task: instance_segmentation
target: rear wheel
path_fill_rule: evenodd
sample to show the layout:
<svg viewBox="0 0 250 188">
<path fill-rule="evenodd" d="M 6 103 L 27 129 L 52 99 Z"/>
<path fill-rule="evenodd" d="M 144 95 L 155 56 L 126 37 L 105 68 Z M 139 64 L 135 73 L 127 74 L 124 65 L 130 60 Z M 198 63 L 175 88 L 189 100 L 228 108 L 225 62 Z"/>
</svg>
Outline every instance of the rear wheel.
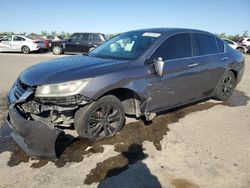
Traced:
<svg viewBox="0 0 250 188">
<path fill-rule="evenodd" d="M 81 137 L 88 138 L 92 140 L 96 140 L 112 136 L 116 134 L 121 129 L 124 124 L 125 119 L 125 115 L 124 108 L 119 99 L 111 95 L 108 95 L 103 97 L 97 101 L 94 102 L 89 105 L 79 109 L 76 113 L 75 116 L 75 127 L 78 133 Z"/>
<path fill-rule="evenodd" d="M 61 46 L 54 46 L 52 49 L 53 54 L 58 55 L 62 54 L 62 50 L 63 51 Z"/>
<path fill-rule="evenodd" d="M 223 78 L 216 90 L 216 92 L 214 98 L 218 100 L 224 101 L 228 100 L 231 96 L 235 87 L 236 87 L 236 79 L 234 73 L 231 71 L 230 71 L 226 73 Z"/>
<path fill-rule="evenodd" d="M 30 52 L 30 48 L 27 46 L 23 46 L 21 49 L 21 51 L 25 54 L 31 53 Z"/>
</svg>

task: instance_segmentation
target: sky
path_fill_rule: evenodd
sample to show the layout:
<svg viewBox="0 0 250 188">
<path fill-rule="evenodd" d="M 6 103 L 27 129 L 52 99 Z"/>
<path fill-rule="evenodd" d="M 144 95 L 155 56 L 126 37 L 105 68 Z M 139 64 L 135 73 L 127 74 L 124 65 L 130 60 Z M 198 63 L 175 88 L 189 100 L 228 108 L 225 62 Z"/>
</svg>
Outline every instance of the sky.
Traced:
<svg viewBox="0 0 250 188">
<path fill-rule="evenodd" d="M 250 0 L 142 0 L 90 0 L 17 0 L 1 0 L 0 7 L 0 32 L 13 32 L 17 33 L 24 32 L 28 33 L 33 32 L 39 33 L 44 30 L 48 32 L 55 31 L 59 32 L 63 31 L 72 33 L 75 32 L 86 32 L 117 33 L 136 29 L 162 27 L 172 27 L 189 28 L 205 30 L 213 33 L 240 34 L 247 30 L 250 36 Z"/>
</svg>

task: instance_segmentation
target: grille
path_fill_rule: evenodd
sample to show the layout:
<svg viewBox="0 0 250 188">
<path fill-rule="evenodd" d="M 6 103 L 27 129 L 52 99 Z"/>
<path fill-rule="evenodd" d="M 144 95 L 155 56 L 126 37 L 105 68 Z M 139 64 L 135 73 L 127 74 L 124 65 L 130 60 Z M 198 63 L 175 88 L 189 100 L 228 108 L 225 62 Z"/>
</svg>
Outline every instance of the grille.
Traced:
<svg viewBox="0 0 250 188">
<path fill-rule="evenodd" d="M 25 84 L 18 79 L 15 86 L 14 94 L 17 99 L 19 99 L 25 92 L 28 88 L 28 85 Z"/>
</svg>

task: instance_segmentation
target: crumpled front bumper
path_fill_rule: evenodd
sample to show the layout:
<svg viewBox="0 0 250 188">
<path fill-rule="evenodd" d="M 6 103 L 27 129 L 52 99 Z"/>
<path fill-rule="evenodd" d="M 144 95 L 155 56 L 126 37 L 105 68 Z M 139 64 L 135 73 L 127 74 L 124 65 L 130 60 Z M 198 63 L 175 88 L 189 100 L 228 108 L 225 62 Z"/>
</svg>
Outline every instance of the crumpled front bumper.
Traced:
<svg viewBox="0 0 250 188">
<path fill-rule="evenodd" d="M 6 120 L 8 124 L 12 130 L 11 135 L 12 137 L 21 148 L 30 156 L 36 158 L 55 158 L 57 157 L 56 150 L 56 141 L 59 135 L 63 133 L 63 131 L 59 129 L 45 123 L 41 121 L 35 121 L 27 120 L 21 116 L 17 109 L 13 105 L 9 108 L 9 112 L 8 119 Z"/>
<path fill-rule="evenodd" d="M 59 135 L 64 133 L 62 130 L 55 127 L 54 126 L 39 120 L 38 121 L 28 120 L 25 118 L 21 111 L 17 106 L 17 103 L 21 100 L 25 100 L 29 95 L 29 93 L 23 95 L 20 99 L 13 103 L 13 95 L 12 91 L 8 94 L 9 112 L 8 117 L 6 121 L 9 126 L 12 130 L 10 134 L 19 146 L 30 156 L 34 158 L 57 158 L 56 146 L 56 142 Z"/>
</svg>

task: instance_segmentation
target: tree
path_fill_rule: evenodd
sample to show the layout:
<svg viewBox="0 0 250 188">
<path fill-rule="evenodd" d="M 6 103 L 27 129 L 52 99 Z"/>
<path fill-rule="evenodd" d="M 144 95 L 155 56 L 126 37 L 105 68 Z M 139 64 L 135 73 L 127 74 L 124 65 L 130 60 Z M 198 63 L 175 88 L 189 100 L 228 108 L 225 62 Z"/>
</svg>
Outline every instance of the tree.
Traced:
<svg viewBox="0 0 250 188">
<path fill-rule="evenodd" d="M 48 36 L 48 33 L 45 31 L 43 31 L 41 32 L 42 36 Z"/>
<path fill-rule="evenodd" d="M 51 34 L 53 36 L 57 36 L 57 31 L 52 31 Z"/>
</svg>

